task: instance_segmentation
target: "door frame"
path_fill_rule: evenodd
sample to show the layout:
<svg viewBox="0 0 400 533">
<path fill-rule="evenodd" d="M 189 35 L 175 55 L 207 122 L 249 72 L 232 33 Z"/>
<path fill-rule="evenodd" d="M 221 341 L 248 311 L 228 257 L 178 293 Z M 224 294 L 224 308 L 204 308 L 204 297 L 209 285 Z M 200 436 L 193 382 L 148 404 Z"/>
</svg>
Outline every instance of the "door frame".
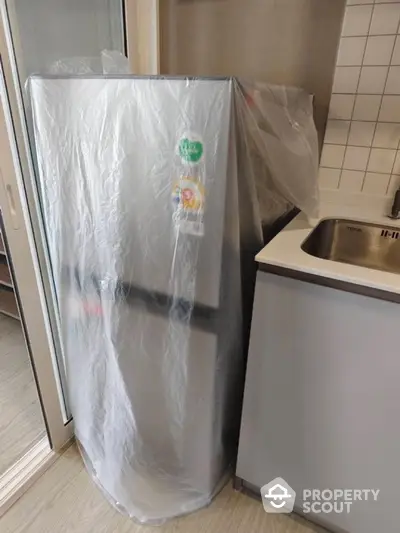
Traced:
<svg viewBox="0 0 400 533">
<path fill-rule="evenodd" d="M 57 381 L 54 370 L 55 350 L 43 285 L 42 275 L 39 265 L 36 243 L 34 239 L 19 157 L 9 99 L 9 93 L 4 74 L 4 69 L 0 67 L 0 91 L 1 95 L 0 116 L 0 148 L 1 152 L 0 169 L 0 200 L 3 222 L 6 232 L 7 244 L 12 260 L 12 268 L 17 294 L 17 301 L 31 361 L 50 444 L 55 451 L 61 449 L 72 436 L 72 425 L 64 422 L 62 407 L 59 399 L 60 385 Z M 1 53 L 2 64 L 4 57 Z"/>
<path fill-rule="evenodd" d="M 4 232 L 3 238 L 10 264 L 13 284 L 23 332 L 25 339 L 27 352 L 32 368 L 32 378 L 35 382 L 43 416 L 43 428 L 47 431 L 40 440 L 32 443 L 31 448 L 5 472 L 0 472 L 0 518 L 10 507 L 44 472 L 58 457 L 58 452 L 71 441 L 73 431 L 71 423 L 67 427 L 63 421 L 57 386 L 52 366 L 52 340 L 47 319 L 46 303 L 41 289 L 40 274 L 29 218 L 25 196 L 21 190 L 22 182 L 21 168 L 18 160 L 12 121 L 0 54 L 0 202 Z"/>
<path fill-rule="evenodd" d="M 20 87 L 15 55 L 14 44 L 8 24 L 8 12 L 5 0 L 0 0 L 0 54 L 2 70 L 1 82 L 4 86 L 1 94 L 3 110 L 8 136 L 3 142 L 8 145 L 8 153 L 12 159 L 7 158 L 7 170 L 3 178 L 8 180 L 6 185 L 11 192 L 15 201 L 19 201 L 20 226 L 25 228 L 27 234 L 26 239 L 30 240 L 32 259 L 35 263 L 36 273 L 36 280 L 42 301 L 44 315 L 42 327 L 46 328 L 48 350 L 51 360 L 46 360 L 49 368 L 45 369 L 45 363 L 37 368 L 38 376 L 37 384 L 42 398 L 42 406 L 48 430 L 48 435 L 51 446 L 55 451 L 60 450 L 72 436 L 73 430 L 67 410 L 66 397 L 66 387 L 64 371 L 57 358 L 56 353 L 62 354 L 58 313 L 53 303 L 55 299 L 54 288 L 50 275 L 51 270 L 46 245 L 45 231 L 40 214 L 40 205 L 37 191 L 34 182 L 35 178 L 24 111 L 22 91 Z M 3 216 L 12 257 L 19 263 L 23 262 L 12 248 L 12 236 L 9 219 L 7 228 L 7 212 Z M 21 303 L 24 310 L 27 304 L 21 295 Z M 33 358 L 37 355 L 32 345 Z M 47 383 L 50 388 L 41 390 Z M 39 375 L 44 375 L 40 383 Z M 17 278 L 18 289 L 20 282 Z"/>
<path fill-rule="evenodd" d="M 160 73 L 160 2 L 166 0 L 125 0 L 125 23 L 126 43 L 127 55 L 132 73 L 143 75 L 155 75 Z"/>
</svg>

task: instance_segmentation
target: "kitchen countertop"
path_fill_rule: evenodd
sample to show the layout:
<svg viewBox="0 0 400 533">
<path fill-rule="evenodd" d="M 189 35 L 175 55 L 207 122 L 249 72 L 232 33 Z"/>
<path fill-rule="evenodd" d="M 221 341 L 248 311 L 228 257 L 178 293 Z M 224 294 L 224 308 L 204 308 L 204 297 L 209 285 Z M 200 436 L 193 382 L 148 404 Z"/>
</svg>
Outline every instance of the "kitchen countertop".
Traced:
<svg viewBox="0 0 400 533">
<path fill-rule="evenodd" d="M 303 212 L 298 215 L 268 244 L 264 247 L 256 257 L 256 261 L 261 265 L 270 265 L 281 268 L 348 283 L 392 293 L 400 294 L 400 275 L 318 258 L 308 254 L 301 249 L 302 244 L 320 220 L 327 218 L 343 218 L 358 221 L 372 222 L 400 228 L 400 221 L 390 219 L 386 215 L 390 210 L 393 198 L 385 197 L 376 197 L 358 194 L 345 194 L 340 191 L 321 191 L 320 217 L 309 221 Z"/>
</svg>

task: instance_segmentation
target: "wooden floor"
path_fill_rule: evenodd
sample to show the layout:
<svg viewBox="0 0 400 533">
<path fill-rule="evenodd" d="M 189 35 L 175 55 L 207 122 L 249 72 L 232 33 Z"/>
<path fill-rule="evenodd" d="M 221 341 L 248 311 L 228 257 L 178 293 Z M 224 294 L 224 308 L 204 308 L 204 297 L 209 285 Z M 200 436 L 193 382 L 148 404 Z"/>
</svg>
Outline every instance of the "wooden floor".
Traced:
<svg viewBox="0 0 400 533">
<path fill-rule="evenodd" d="M 282 515 L 269 515 L 264 512 L 261 502 L 233 491 L 231 484 L 227 485 L 210 507 L 182 518 L 169 522 L 165 525 L 157 528 L 140 526 L 120 514 L 112 507 L 93 483 L 85 470 L 74 444 L 64 454 L 28 491 L 0 520 L 0 532 L 5 533 L 147 533 L 155 532 L 164 533 L 314 533 L 321 530 L 313 527 L 307 522 Z"/>
<path fill-rule="evenodd" d="M 44 433 L 44 425 L 36 389 L 21 324 L 18 320 L 0 314 L 0 475 L 24 454 Z"/>
</svg>

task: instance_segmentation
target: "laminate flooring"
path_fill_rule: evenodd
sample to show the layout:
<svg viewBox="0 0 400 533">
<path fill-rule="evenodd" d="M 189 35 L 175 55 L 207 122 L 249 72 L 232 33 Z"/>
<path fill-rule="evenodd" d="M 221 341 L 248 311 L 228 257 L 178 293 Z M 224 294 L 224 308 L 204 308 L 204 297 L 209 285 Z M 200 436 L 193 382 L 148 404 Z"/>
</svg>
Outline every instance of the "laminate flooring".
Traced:
<svg viewBox="0 0 400 533">
<path fill-rule="evenodd" d="M 25 453 L 45 434 L 45 429 L 37 392 L 26 346 L 21 323 L 17 320 L 0 314 L 0 475 Z"/>
<path fill-rule="evenodd" d="M 272 515 L 264 512 L 261 502 L 233 490 L 230 482 L 209 507 L 181 518 L 170 521 L 160 527 L 151 527 L 141 526 L 116 511 L 107 501 L 86 472 L 76 446 L 72 445 L 44 474 L 0 520 L 0 532 L 5 533 L 316 533 L 322 530 L 299 518 L 294 518 L 283 515 Z"/>
</svg>

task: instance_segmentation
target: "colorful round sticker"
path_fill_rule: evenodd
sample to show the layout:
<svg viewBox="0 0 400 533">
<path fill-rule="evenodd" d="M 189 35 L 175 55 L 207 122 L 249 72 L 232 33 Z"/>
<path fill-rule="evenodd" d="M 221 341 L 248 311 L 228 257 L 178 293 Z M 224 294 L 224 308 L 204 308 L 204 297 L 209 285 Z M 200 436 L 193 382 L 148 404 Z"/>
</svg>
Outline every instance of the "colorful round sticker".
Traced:
<svg viewBox="0 0 400 533">
<path fill-rule="evenodd" d="M 204 153 L 204 148 L 202 140 L 199 135 L 192 133 L 187 133 L 183 135 L 178 144 L 178 152 L 180 157 L 183 162 L 189 164 L 193 165 L 198 163 L 202 160 Z"/>
<path fill-rule="evenodd" d="M 180 206 L 187 212 L 195 212 L 197 213 L 203 210 L 204 202 L 204 189 L 201 183 L 193 177 L 183 177 L 174 185 L 173 192 L 173 201 L 176 206 Z"/>
</svg>

